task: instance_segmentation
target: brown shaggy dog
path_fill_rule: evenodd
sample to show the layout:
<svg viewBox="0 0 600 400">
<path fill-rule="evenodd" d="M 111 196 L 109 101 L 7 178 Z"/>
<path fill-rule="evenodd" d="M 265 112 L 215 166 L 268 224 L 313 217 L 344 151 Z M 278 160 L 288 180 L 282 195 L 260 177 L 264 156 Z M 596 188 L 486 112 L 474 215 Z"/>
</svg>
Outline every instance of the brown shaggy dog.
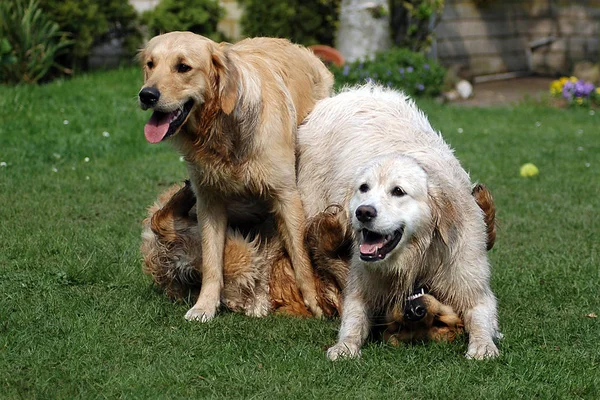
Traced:
<svg viewBox="0 0 600 400">
<path fill-rule="evenodd" d="M 140 107 L 154 111 L 144 130 L 146 138 L 152 144 L 169 138 L 186 159 L 193 191 L 197 199 L 196 206 L 200 235 L 194 246 L 201 247 L 202 254 L 201 271 L 203 283 L 197 302 L 185 315 L 188 320 L 207 321 L 214 317 L 220 302 L 224 283 L 223 256 L 226 252 L 225 239 L 228 225 L 255 225 L 274 215 L 275 224 L 284 247 L 290 257 L 294 276 L 307 306 L 314 315 L 322 315 L 308 254 L 304 245 L 305 217 L 296 182 L 296 156 L 295 149 L 297 128 L 319 100 L 329 96 L 333 82 L 332 74 L 313 53 L 284 39 L 262 38 L 246 39 L 236 44 L 218 43 L 190 32 L 172 32 L 152 38 L 140 54 L 144 72 L 144 84 L 139 93 Z M 253 312 L 262 312 L 262 307 L 255 307 Z"/>
<path fill-rule="evenodd" d="M 258 225 L 250 228 L 244 226 L 230 227 L 227 232 L 224 255 L 224 285 L 221 300 L 228 309 L 258 317 L 263 316 L 270 312 L 282 312 L 298 316 L 311 316 L 298 289 L 290 260 L 274 228 L 274 222 L 269 219 Z M 194 208 L 196 199 L 190 185 L 187 181 L 184 186 L 174 185 L 159 196 L 158 200 L 148 209 L 148 216 L 143 222 L 141 251 L 145 261 L 144 272 L 152 276 L 154 281 L 174 300 L 181 300 L 196 296 L 203 283 L 202 276 L 196 266 L 202 263 L 201 239 L 197 230 L 198 223 Z M 337 316 L 341 307 L 341 295 L 348 269 L 350 238 L 344 235 L 344 230 L 338 219 L 343 213 L 324 212 L 309 221 L 307 233 L 310 238 L 307 242 L 311 244 L 311 256 L 321 262 L 315 265 L 315 271 L 312 278 L 317 290 L 319 305 L 326 316 Z M 320 242 L 315 240 L 320 234 L 326 232 L 331 236 Z"/>
<path fill-rule="evenodd" d="M 259 226 L 248 228 L 229 229 L 225 243 L 224 262 L 224 288 L 222 294 L 222 301 L 228 309 L 252 316 L 262 316 L 269 312 L 280 312 L 297 316 L 311 316 L 297 288 L 291 265 L 271 221 L 267 220 Z M 152 276 L 154 281 L 173 300 L 184 300 L 197 295 L 202 283 L 200 271 L 194 266 L 200 265 L 202 259 L 194 207 L 196 199 L 188 181 L 184 186 L 174 185 L 159 196 L 158 201 L 149 208 L 147 217 L 143 222 L 141 251 L 144 258 L 144 272 Z M 345 284 L 351 255 L 352 238 L 345 212 L 338 206 L 332 206 L 308 221 L 306 235 L 306 243 L 315 267 L 314 279 L 320 305 L 326 316 L 338 316 L 341 311 L 341 294 Z M 417 340 L 441 340 L 452 341 L 462 330 L 462 322 L 449 306 L 441 304 L 430 293 L 408 302 L 403 311 L 395 308 L 383 317 L 384 339 L 392 344 Z M 488 227 L 494 227 L 495 219 L 493 200 L 489 191 L 482 185 L 477 185 L 473 192 L 477 202 L 484 211 Z M 494 235 L 488 237 L 488 247 L 492 248 L 495 237 L 495 228 Z M 480 204 L 482 197 L 486 202 Z"/>
</svg>

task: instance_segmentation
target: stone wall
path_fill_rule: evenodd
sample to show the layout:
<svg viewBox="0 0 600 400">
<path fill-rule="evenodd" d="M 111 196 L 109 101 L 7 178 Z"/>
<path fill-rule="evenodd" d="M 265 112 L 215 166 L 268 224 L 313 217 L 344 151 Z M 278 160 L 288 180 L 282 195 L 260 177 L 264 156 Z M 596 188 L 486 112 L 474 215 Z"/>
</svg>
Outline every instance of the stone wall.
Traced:
<svg viewBox="0 0 600 400">
<path fill-rule="evenodd" d="M 441 20 L 436 29 L 437 36 L 435 50 L 442 64 L 461 64 L 467 67 L 472 76 L 523 71 L 530 71 L 547 74 L 568 73 L 575 62 L 583 60 L 599 61 L 600 21 L 600 0 L 487 0 L 488 6 L 478 6 L 471 0 L 447 0 Z"/>
</svg>

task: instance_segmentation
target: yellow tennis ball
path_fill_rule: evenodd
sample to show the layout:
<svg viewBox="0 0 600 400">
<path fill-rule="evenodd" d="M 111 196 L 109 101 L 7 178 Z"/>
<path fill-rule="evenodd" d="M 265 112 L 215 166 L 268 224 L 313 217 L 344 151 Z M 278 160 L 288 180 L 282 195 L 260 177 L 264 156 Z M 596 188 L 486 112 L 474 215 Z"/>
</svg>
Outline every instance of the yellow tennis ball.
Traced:
<svg viewBox="0 0 600 400">
<path fill-rule="evenodd" d="M 539 174 L 539 169 L 532 163 L 526 163 L 521 166 L 520 171 L 520 175 L 523 177 L 530 177 L 535 176 Z"/>
</svg>

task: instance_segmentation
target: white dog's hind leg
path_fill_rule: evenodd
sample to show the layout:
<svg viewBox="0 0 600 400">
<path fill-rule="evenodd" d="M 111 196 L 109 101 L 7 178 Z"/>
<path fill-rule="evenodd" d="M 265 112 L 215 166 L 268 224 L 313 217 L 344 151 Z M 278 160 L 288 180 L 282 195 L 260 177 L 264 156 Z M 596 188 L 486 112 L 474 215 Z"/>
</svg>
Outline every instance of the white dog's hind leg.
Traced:
<svg viewBox="0 0 600 400">
<path fill-rule="evenodd" d="M 501 338 L 502 336 L 498 330 L 496 310 L 496 301 L 493 294 L 489 293 L 484 295 L 481 299 L 475 306 L 464 313 L 464 317 L 465 327 L 469 334 L 469 343 L 468 350 L 466 354 L 467 358 L 479 359 L 492 358 L 498 356 L 499 352 L 494 342 L 495 338 Z"/>
</svg>

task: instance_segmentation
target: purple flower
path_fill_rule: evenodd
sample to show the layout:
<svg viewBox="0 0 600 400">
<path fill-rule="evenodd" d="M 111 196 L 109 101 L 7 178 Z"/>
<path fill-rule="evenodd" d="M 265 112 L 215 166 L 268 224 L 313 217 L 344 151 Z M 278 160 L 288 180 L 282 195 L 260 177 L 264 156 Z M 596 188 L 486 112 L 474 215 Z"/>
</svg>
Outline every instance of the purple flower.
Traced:
<svg viewBox="0 0 600 400">
<path fill-rule="evenodd" d="M 589 96 L 594 89 L 594 85 L 590 83 L 586 83 L 585 81 L 581 80 L 580 80 L 575 83 L 574 88 L 574 96 L 577 97 L 589 97 Z"/>
<path fill-rule="evenodd" d="M 425 70 L 429 70 L 430 69 L 430 65 L 426 63 L 427 64 L 423 64 L 425 65 L 423 66 Z"/>
<path fill-rule="evenodd" d="M 345 65 L 343 69 L 343 75 L 346 76 L 348 75 L 350 70 L 350 66 L 349 65 Z"/>
<path fill-rule="evenodd" d="M 408 66 L 410 67 L 407 67 L 406 71 L 409 73 L 412 73 L 414 70 L 412 66 Z"/>
<path fill-rule="evenodd" d="M 570 101 L 573 96 L 574 83 L 570 81 L 568 81 L 564 84 L 562 93 L 564 98 Z"/>
<path fill-rule="evenodd" d="M 405 71 L 404 68 L 400 67 L 402 68 L 400 68 L 397 70 L 401 73 L 400 74 L 404 75 Z"/>
<path fill-rule="evenodd" d="M 366 79 L 366 83 L 369 84 L 370 84 L 374 83 L 373 79 L 369 77 Z"/>
<path fill-rule="evenodd" d="M 420 83 L 416 85 L 417 90 L 422 91 L 426 88 L 425 87 L 423 84 Z"/>
<path fill-rule="evenodd" d="M 386 74 L 387 76 L 391 76 L 392 73 L 391 70 L 387 70 Z"/>
</svg>

